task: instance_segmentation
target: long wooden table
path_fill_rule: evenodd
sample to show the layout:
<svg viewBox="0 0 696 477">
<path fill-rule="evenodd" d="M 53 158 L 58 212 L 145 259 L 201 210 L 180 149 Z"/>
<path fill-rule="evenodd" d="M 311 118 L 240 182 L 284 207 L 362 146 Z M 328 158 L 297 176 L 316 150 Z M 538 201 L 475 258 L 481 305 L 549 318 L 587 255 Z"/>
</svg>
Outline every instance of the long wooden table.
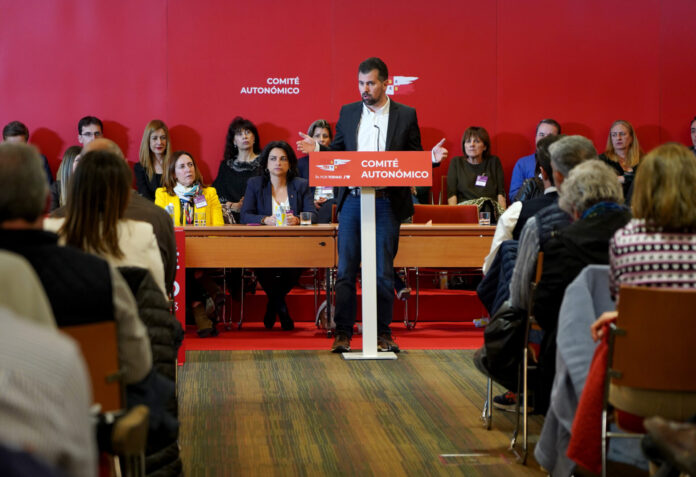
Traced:
<svg viewBox="0 0 696 477">
<path fill-rule="evenodd" d="M 485 226 L 462 224 L 446 224 L 434 225 L 412 224 L 401 224 L 398 253 L 395 259 L 395 267 L 472 268 L 478 268 L 482 266 L 485 258 L 489 252 L 495 230 L 495 226 Z"/>
<path fill-rule="evenodd" d="M 337 227 L 329 223 L 309 226 L 270 227 L 260 226 L 232 225 L 217 227 L 184 227 L 186 238 L 185 267 L 201 268 L 242 267 L 247 268 L 282 267 L 324 268 L 337 266 Z M 480 267 L 489 251 L 495 227 L 489 226 L 450 224 L 438 225 L 402 224 L 400 233 L 399 250 L 395 260 L 395 267 Z"/>
<path fill-rule="evenodd" d="M 326 268 L 334 267 L 336 263 L 336 227 L 328 223 L 308 226 L 269 227 L 265 226 L 231 225 L 216 227 L 184 227 L 186 238 L 185 262 L 187 267 L 200 268 L 220 268 L 224 267 L 251 268 L 279 267 Z"/>
</svg>

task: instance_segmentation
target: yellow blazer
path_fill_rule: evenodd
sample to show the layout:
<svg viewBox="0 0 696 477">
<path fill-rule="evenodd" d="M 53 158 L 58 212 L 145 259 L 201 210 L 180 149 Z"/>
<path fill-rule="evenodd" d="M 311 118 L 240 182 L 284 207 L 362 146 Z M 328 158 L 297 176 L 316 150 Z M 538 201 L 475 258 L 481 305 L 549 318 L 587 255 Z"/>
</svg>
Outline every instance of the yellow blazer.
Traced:
<svg viewBox="0 0 696 477">
<path fill-rule="evenodd" d="M 206 216 L 206 226 L 220 226 L 224 225 L 222 213 L 222 208 L 215 188 L 211 187 L 203 188 L 203 193 L 207 204 L 204 208 Z M 155 205 L 166 209 L 167 205 L 172 204 L 174 211 L 174 225 L 178 226 L 182 225 L 182 219 L 180 202 L 178 196 L 174 195 L 169 195 L 164 187 L 159 187 L 155 193 Z"/>
</svg>

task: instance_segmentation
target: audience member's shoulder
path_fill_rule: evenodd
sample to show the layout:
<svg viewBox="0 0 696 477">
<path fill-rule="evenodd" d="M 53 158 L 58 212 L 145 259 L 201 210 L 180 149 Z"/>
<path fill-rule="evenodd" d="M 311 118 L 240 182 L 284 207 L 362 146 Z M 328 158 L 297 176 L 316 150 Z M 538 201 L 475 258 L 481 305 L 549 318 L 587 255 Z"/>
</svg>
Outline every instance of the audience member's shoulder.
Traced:
<svg viewBox="0 0 696 477">
<path fill-rule="evenodd" d="M 256 176 L 249 178 L 249 179 L 247 183 L 247 188 L 255 187 L 256 188 L 261 188 L 261 185 L 263 180 L 263 176 Z"/>
<path fill-rule="evenodd" d="M 50 363 L 54 365 L 60 364 L 64 365 L 68 364 L 72 365 L 80 356 L 80 351 L 74 340 L 50 327 L 42 326 L 18 315 L 5 307 L 0 306 L 0 321 L 3 331 L 0 337 L 4 351 L 10 351 L 11 347 L 24 351 L 16 357 L 23 360 L 27 365 L 41 363 L 45 367 Z M 31 360 L 25 351 L 30 349 L 42 351 L 35 353 L 36 360 Z M 9 359 L 12 353 L 4 354 L 4 359 Z M 73 372 L 69 366 L 64 368 L 69 373 Z"/>
<path fill-rule="evenodd" d="M 292 181 L 295 185 L 296 188 L 304 187 L 308 187 L 309 181 L 306 179 L 299 176 L 297 176 L 292 179 Z"/>
<path fill-rule="evenodd" d="M 162 199 L 166 199 L 169 195 L 165 187 L 160 187 L 156 189 L 155 194 L 155 200 Z M 141 199 L 146 200 L 148 199 L 145 199 L 141 197 Z"/>
<path fill-rule="evenodd" d="M 146 236 L 151 234 L 154 235 L 154 229 L 151 223 L 142 220 L 130 219 L 126 218 L 126 219 L 119 221 L 119 227 L 122 227 L 129 231 L 132 235 L 140 237 Z"/>
</svg>

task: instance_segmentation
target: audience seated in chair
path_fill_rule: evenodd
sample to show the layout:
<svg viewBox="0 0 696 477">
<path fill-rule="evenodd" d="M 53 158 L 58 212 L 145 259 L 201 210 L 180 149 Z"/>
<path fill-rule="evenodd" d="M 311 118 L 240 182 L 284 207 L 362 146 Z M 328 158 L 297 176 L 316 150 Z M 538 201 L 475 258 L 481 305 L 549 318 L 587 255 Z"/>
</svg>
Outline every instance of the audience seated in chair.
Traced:
<svg viewBox="0 0 696 477">
<path fill-rule="evenodd" d="M 546 409 L 555 372 L 556 342 L 556 332 L 560 307 L 565 289 L 586 266 L 592 264 L 609 264 L 608 242 L 615 232 L 630 220 L 630 211 L 621 205 L 623 201 L 622 189 L 611 169 L 600 161 L 590 160 L 582 163 L 571 170 L 560 192 L 559 207 L 571 215 L 573 223 L 554 234 L 541 248 L 544 254 L 544 261 L 541 278 L 536 287 L 533 311 L 536 320 L 544 331 L 539 358 L 539 379 L 534 400 L 536 409 L 541 411 Z"/>
<path fill-rule="evenodd" d="M 528 220 L 521 232 L 516 261 L 510 281 L 510 305 L 517 309 L 526 310 L 530 301 L 529 290 L 537 265 L 537 256 L 542 247 L 551 237 L 553 233 L 569 225 L 573 219 L 555 203 L 541 210 Z M 561 190 L 564 179 L 574 167 L 587 159 L 597 159 L 597 151 L 587 138 L 580 136 L 566 136 L 555 142 L 549 148 L 553 178 L 557 188 Z M 506 409 L 515 404 L 516 396 L 509 392 L 494 399 L 494 406 Z"/>
<path fill-rule="evenodd" d="M 123 217 L 125 219 L 149 223 L 153 228 L 164 269 L 164 280 L 167 292 L 172 293 L 177 261 L 177 254 L 172 219 L 162 208 L 155 205 L 150 201 L 132 189 Z M 82 154 L 98 150 L 110 152 L 119 156 L 122 160 L 126 160 L 121 150 L 115 142 L 105 138 L 98 138 L 88 143 L 83 150 Z M 65 217 L 66 208 L 62 206 L 51 213 L 51 217 Z"/>
<path fill-rule="evenodd" d="M 127 384 L 139 382 L 148 374 L 152 367 L 152 359 L 147 331 L 138 316 L 135 300 L 126 283 L 118 271 L 102 259 L 74 248 L 58 246 L 58 235 L 42 230 L 48 187 L 36 149 L 26 145 L 2 144 L 0 148 L 0 163 L 3 173 L 0 177 L 0 187 L 4 192 L 0 201 L 0 248 L 20 254 L 32 264 L 44 287 L 59 327 L 108 320 L 116 320 L 119 339 L 119 355 Z"/>
<path fill-rule="evenodd" d="M 152 226 L 144 222 L 125 219 L 124 214 L 131 195 L 132 174 L 126 163 L 117 155 L 105 150 L 95 150 L 83 154 L 69 185 L 69 191 L 65 219 L 49 218 L 44 221 L 44 229 L 58 233 L 63 243 L 100 256 L 115 266 L 136 266 L 148 268 L 162 292 L 163 296 L 167 296 L 164 278 L 164 269 Z"/>
<path fill-rule="evenodd" d="M 496 225 L 496 229 L 488 256 L 486 257 L 482 268 L 483 274 L 487 274 L 502 242 L 512 239 L 519 240 L 521 232 L 528 219 L 535 215 L 540 210 L 556 202 L 558 198 L 557 190 L 553 177 L 549 150 L 549 146 L 563 137 L 556 135 L 551 135 L 537 141 L 537 150 L 535 154 L 537 167 L 539 168 L 544 186 L 543 195 L 526 200 L 513 202 L 500 217 Z"/>
</svg>

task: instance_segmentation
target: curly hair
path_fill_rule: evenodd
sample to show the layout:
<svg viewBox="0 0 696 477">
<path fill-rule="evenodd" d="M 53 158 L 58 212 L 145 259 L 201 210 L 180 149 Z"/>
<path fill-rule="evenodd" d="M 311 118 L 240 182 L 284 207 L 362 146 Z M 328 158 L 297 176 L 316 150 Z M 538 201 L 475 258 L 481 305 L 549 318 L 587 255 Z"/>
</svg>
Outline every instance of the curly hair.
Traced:
<svg viewBox="0 0 696 477">
<path fill-rule="evenodd" d="M 238 116 L 233 119 L 228 128 L 223 159 L 226 161 L 233 161 L 237 156 L 239 151 L 234 142 L 235 135 L 239 130 L 246 129 L 253 133 L 255 140 L 252 147 L 255 154 L 260 154 L 261 150 L 260 143 L 261 143 L 258 131 L 255 125 L 248 119 Z"/>
</svg>

